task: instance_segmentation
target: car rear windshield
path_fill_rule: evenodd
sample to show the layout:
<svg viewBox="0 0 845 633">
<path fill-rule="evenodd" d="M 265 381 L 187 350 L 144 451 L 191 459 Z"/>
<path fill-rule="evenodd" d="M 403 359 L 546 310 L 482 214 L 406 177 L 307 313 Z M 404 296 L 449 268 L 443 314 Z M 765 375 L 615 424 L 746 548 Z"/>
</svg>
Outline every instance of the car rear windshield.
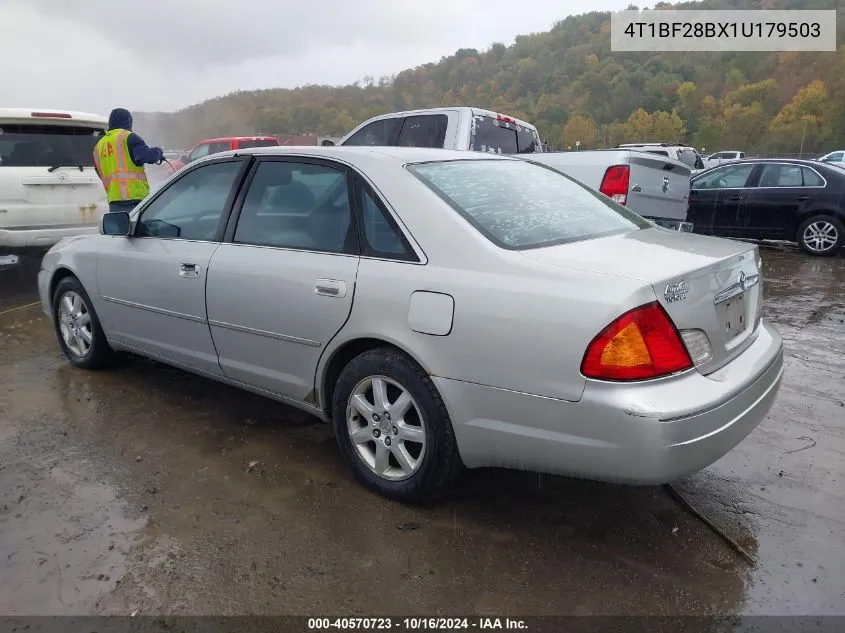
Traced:
<svg viewBox="0 0 845 633">
<path fill-rule="evenodd" d="M 93 151 L 97 141 L 103 133 L 103 129 L 84 126 L 51 125 L 20 123 L 0 123 L 0 167 L 32 167 L 75 166 L 94 167 Z"/>
<path fill-rule="evenodd" d="M 521 154 L 538 152 L 542 151 L 534 129 L 482 115 L 473 116 L 472 142 L 472 149 L 476 151 L 503 154 Z"/>
<path fill-rule="evenodd" d="M 601 194 L 590 189 L 558 171 L 522 160 L 497 160 L 489 159 L 437 162 L 409 165 L 408 169 L 492 242 L 505 249 L 520 250 L 548 246 L 592 238 L 652 226 L 649 222 Z"/>
<path fill-rule="evenodd" d="M 263 147 L 278 146 L 279 144 L 277 140 L 273 139 L 260 139 L 258 140 L 243 140 L 239 141 L 239 147 L 242 149 L 254 148 Z"/>
</svg>

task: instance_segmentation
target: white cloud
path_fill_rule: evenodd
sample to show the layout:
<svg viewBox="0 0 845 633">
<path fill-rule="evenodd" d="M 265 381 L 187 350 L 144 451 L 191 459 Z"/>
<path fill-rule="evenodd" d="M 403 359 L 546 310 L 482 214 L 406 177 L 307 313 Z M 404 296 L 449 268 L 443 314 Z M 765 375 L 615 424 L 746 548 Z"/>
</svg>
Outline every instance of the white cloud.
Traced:
<svg viewBox="0 0 845 633">
<path fill-rule="evenodd" d="M 510 43 L 517 34 L 546 30 L 568 14 L 584 12 L 576 0 L 532 0 L 526 3 L 501 0 L 430 0 L 424 3 L 397 0 L 150 0 L 129 4 L 98 0 L 74 3 L 63 0 L 4 0 L 0 6 L 0 106 L 47 107 L 84 110 L 105 113 L 117 105 L 136 110 L 171 110 L 236 90 L 295 86 L 310 83 L 346 84 L 368 75 L 379 77 L 437 59 L 463 47 L 485 48 L 495 41 Z M 623 10 L 631 0 L 596 0 L 590 10 Z"/>
</svg>

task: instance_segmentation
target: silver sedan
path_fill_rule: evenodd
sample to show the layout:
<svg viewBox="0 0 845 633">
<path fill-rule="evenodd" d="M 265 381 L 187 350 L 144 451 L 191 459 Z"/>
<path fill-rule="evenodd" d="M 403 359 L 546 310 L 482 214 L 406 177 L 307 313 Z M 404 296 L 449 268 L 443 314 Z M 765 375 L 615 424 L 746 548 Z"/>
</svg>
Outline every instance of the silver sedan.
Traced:
<svg viewBox="0 0 845 633">
<path fill-rule="evenodd" d="M 110 364 L 118 352 L 130 351 L 297 406 L 332 424 L 342 453 L 361 482 L 383 495 L 405 501 L 432 499 L 447 489 L 462 466 L 516 468 L 634 484 L 663 483 L 704 468 L 733 448 L 765 417 L 777 393 L 783 370 L 783 340 L 761 316 L 762 294 L 759 252 L 755 245 L 662 229 L 557 171 L 518 158 L 418 148 L 259 148 L 213 155 L 175 174 L 132 212 L 104 215 L 100 234 L 66 239 L 45 255 L 38 281 L 44 311 L 52 319 L 60 346 L 73 365 L 94 370 Z"/>
</svg>

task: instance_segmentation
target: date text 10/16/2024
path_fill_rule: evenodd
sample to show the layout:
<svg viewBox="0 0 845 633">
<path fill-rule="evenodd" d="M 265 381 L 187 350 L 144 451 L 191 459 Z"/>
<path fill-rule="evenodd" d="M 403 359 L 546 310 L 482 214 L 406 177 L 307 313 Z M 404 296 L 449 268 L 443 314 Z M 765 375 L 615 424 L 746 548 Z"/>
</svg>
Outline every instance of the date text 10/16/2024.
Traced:
<svg viewBox="0 0 845 633">
<path fill-rule="evenodd" d="M 396 619 L 390 618 L 308 618 L 308 630 L 344 631 L 361 630 L 391 630 L 406 631 L 429 630 L 439 631 L 444 630 L 527 630 L 528 626 L 524 620 L 516 618 L 483 617 L 463 618 L 421 617 L 409 617 Z"/>
</svg>

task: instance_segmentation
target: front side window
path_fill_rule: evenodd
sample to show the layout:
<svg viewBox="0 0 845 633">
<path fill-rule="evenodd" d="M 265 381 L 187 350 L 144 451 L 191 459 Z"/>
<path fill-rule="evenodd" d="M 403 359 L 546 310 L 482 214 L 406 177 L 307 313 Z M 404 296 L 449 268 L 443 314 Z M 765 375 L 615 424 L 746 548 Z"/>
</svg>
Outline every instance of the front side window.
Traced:
<svg viewBox="0 0 845 633">
<path fill-rule="evenodd" d="M 216 240 L 220 223 L 242 165 L 242 161 L 236 160 L 205 165 L 187 173 L 164 189 L 143 211 L 137 225 L 136 235 L 142 237 L 172 238 L 207 241 Z"/>
<path fill-rule="evenodd" d="M 747 181 L 754 169 L 754 164 L 748 164 L 744 165 L 734 165 L 718 168 L 699 178 L 694 179 L 692 183 L 692 189 L 724 189 L 728 188 L 733 189 L 746 187 Z"/>
<path fill-rule="evenodd" d="M 369 124 L 354 134 L 342 144 L 344 145 L 357 146 L 390 146 L 395 144 L 396 137 L 403 119 L 397 118 L 387 118 L 375 121 Z"/>
<path fill-rule="evenodd" d="M 317 164 L 280 161 L 266 161 L 259 164 L 244 201 L 234 236 L 233 242 L 252 245 L 320 251 L 335 253 L 357 252 L 357 240 L 351 225 L 351 212 L 346 172 L 343 168 Z"/>
<path fill-rule="evenodd" d="M 448 117 L 444 114 L 430 115 L 410 116 L 405 119 L 396 145 L 406 147 L 443 148 L 448 121 Z"/>
<path fill-rule="evenodd" d="M 841 152 L 836 152 L 823 159 L 826 162 L 843 162 L 843 156 L 845 156 L 845 153 Z"/>
<path fill-rule="evenodd" d="M 480 159 L 425 163 L 408 166 L 409 170 L 491 241 L 502 248 L 517 250 L 547 246 L 651 227 L 650 223 L 629 210 L 557 171 L 521 160 Z"/>
<path fill-rule="evenodd" d="M 0 167 L 38 167 L 71 166 L 94 167 L 93 155 L 94 147 L 103 134 L 102 128 L 95 128 L 88 126 L 73 126 L 9 123 L 0 123 Z"/>
<path fill-rule="evenodd" d="M 210 144 L 206 143 L 197 147 L 193 150 L 189 156 L 189 162 L 192 162 L 209 154 L 210 152 Z"/>
</svg>

